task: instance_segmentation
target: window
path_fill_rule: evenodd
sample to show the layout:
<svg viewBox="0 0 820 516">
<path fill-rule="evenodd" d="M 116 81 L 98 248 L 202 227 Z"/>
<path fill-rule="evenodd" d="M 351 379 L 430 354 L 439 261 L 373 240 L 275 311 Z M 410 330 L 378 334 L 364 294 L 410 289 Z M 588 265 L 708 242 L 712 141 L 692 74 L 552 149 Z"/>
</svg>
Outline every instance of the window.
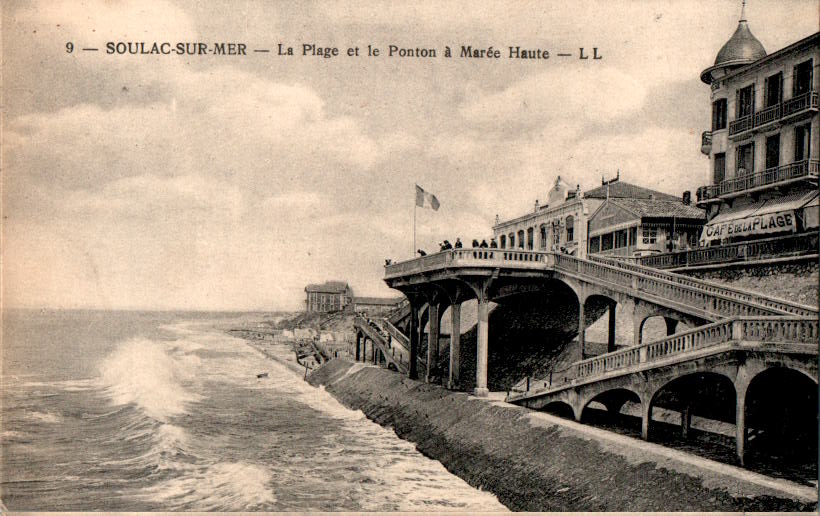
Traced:
<svg viewBox="0 0 820 516">
<path fill-rule="evenodd" d="M 713 131 L 725 129 L 727 125 L 727 99 L 719 99 L 713 103 L 712 108 L 713 108 L 712 115 L 712 129 Z"/>
<path fill-rule="evenodd" d="M 534 228 L 531 227 L 527 229 L 527 249 L 529 250 L 533 250 L 534 248 Z"/>
<path fill-rule="evenodd" d="M 510 248 L 514 248 L 515 246 L 515 235 L 512 233 L 510 233 L 509 236 L 509 246 Z"/>
<path fill-rule="evenodd" d="M 778 167 L 780 163 L 780 135 L 777 134 L 766 138 L 766 157 L 765 168 L 768 169 Z"/>
<path fill-rule="evenodd" d="M 637 240 L 637 227 L 636 227 L 629 228 L 628 246 L 633 246 L 636 244 Z"/>
<path fill-rule="evenodd" d="M 752 84 L 737 91 L 737 109 L 736 118 L 740 118 L 750 116 L 754 111 L 754 85 Z"/>
<path fill-rule="evenodd" d="M 574 240 L 574 219 L 572 216 L 568 216 L 566 220 L 566 242 L 570 242 Z"/>
<path fill-rule="evenodd" d="M 643 244 L 655 244 L 657 241 L 657 232 L 658 234 L 657 228 L 653 228 L 643 227 L 642 230 L 642 240 Z"/>
<path fill-rule="evenodd" d="M 506 235 L 501 235 L 500 238 L 500 247 L 503 248 L 501 249 L 506 248 Z"/>
<path fill-rule="evenodd" d="M 722 182 L 725 178 L 726 164 L 726 157 L 725 153 L 718 153 L 714 155 L 714 184 L 718 184 Z"/>
<path fill-rule="evenodd" d="M 615 236 L 615 248 L 623 248 L 627 247 L 627 240 L 628 234 L 626 229 L 616 231 Z"/>
<path fill-rule="evenodd" d="M 540 225 L 540 247 L 542 250 L 546 250 L 547 246 L 547 228 L 545 224 Z"/>
<path fill-rule="evenodd" d="M 770 107 L 776 105 L 782 101 L 782 91 L 783 73 L 778 73 L 765 79 L 765 107 Z"/>
<path fill-rule="evenodd" d="M 813 61 L 810 59 L 799 64 L 794 67 L 793 84 L 793 96 L 795 97 L 811 91 L 812 87 L 812 77 Z"/>
<path fill-rule="evenodd" d="M 737 148 L 737 152 L 736 169 L 737 175 L 744 175 L 753 172 L 754 168 L 754 142 L 747 143 L 749 144 L 742 145 Z"/>
<path fill-rule="evenodd" d="M 605 251 L 613 249 L 613 233 L 608 233 L 601 236 L 601 251 Z"/>
<path fill-rule="evenodd" d="M 600 238 L 599 236 L 595 236 L 590 238 L 589 247 L 589 253 L 596 253 L 600 251 L 600 244 L 601 246 Z"/>
<path fill-rule="evenodd" d="M 518 233 L 518 247 L 522 249 L 524 248 L 524 247 L 525 241 L 524 243 L 525 235 L 524 230 L 519 230 Z"/>
<path fill-rule="evenodd" d="M 810 144 L 811 138 L 810 134 L 811 130 L 811 126 L 809 124 L 795 128 L 795 152 L 794 161 L 801 161 L 809 158 L 810 154 Z"/>
<path fill-rule="evenodd" d="M 553 235 L 553 245 L 557 247 L 560 242 L 560 225 L 555 223 L 553 223 L 552 231 Z"/>
</svg>

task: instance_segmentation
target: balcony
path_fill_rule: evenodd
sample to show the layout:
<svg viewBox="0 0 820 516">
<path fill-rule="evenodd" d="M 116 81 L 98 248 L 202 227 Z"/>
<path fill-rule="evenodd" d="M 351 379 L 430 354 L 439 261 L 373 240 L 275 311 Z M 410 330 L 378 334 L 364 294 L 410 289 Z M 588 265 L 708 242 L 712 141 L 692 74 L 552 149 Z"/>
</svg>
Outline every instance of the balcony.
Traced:
<svg viewBox="0 0 820 516">
<path fill-rule="evenodd" d="M 718 184 L 699 187 L 696 193 L 698 203 L 710 202 L 734 197 L 771 187 L 789 183 L 802 179 L 817 178 L 820 173 L 820 160 L 804 160 L 725 180 Z"/>
<path fill-rule="evenodd" d="M 780 102 L 761 111 L 734 120 L 729 123 L 729 136 L 734 139 L 746 137 L 750 131 L 764 128 L 770 124 L 813 111 L 818 111 L 818 92 L 813 90 L 784 101 Z"/>
<path fill-rule="evenodd" d="M 704 154 L 708 156 L 711 152 L 712 144 L 712 131 L 704 131 L 702 134 L 702 141 L 701 150 L 702 154 Z"/>
</svg>

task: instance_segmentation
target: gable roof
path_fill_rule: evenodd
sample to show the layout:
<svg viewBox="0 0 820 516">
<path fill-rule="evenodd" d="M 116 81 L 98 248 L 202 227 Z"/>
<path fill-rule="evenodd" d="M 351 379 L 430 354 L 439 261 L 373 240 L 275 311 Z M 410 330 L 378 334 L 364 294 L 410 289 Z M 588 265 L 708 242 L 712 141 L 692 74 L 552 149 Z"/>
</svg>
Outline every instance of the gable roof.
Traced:
<svg viewBox="0 0 820 516">
<path fill-rule="evenodd" d="M 347 283 L 342 281 L 328 281 L 322 284 L 310 284 L 305 287 L 305 292 L 341 293 L 342 293 L 350 289 Z"/>
<path fill-rule="evenodd" d="M 675 217 L 685 219 L 706 220 L 705 211 L 692 205 L 686 205 L 676 198 L 673 202 L 669 200 L 651 199 L 617 198 L 610 197 L 609 202 L 640 217 Z"/>
<path fill-rule="evenodd" d="M 679 201 L 678 197 L 658 191 L 646 188 L 622 181 L 613 181 L 607 185 L 603 185 L 592 190 L 583 193 L 585 198 L 596 198 L 600 199 L 613 198 L 648 199 L 652 198 L 662 200 Z M 609 189 L 609 194 L 606 193 Z"/>
</svg>

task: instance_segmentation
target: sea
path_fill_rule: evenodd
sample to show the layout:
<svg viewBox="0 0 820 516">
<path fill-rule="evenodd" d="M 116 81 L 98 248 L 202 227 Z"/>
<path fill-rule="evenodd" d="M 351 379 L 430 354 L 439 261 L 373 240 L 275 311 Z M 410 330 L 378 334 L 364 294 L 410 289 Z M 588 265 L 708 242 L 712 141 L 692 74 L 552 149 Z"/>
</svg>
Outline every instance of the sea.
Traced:
<svg viewBox="0 0 820 516">
<path fill-rule="evenodd" d="M 281 361 L 272 360 L 244 341 L 223 331 L 237 314 L 112 311 L 4 310 L 3 317 L 0 441 L 0 499 L 8 510 L 79 511 L 506 511 L 493 494 L 474 488 L 416 450 L 414 445 L 337 402 L 330 394 L 303 381 L 303 374 Z"/>
</svg>

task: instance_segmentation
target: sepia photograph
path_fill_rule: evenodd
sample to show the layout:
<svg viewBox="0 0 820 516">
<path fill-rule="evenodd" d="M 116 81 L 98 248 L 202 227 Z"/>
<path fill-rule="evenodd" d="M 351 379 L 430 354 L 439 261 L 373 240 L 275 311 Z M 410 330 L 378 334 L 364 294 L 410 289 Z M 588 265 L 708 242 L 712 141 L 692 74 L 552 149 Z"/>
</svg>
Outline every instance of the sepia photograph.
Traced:
<svg viewBox="0 0 820 516">
<path fill-rule="evenodd" d="M 43 512 L 493 513 L 498 512 L 816 512 L 818 508 L 818 387 L 820 260 L 820 0 L 417 0 L 5 0 L 0 21 L 0 514 Z"/>
</svg>

